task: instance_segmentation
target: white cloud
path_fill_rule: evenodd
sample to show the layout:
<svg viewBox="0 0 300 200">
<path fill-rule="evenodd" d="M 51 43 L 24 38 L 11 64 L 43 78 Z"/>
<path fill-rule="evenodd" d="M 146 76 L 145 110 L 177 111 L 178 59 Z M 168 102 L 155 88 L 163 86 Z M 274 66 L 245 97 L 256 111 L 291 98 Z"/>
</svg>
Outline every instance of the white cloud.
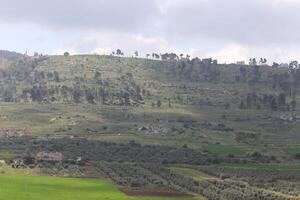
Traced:
<svg viewBox="0 0 300 200">
<path fill-rule="evenodd" d="M 147 53 L 151 53 L 155 52 L 159 53 L 170 52 L 180 52 L 176 47 L 167 42 L 164 38 L 156 37 L 147 37 L 140 35 L 119 33 L 113 32 L 107 31 L 109 32 L 93 32 L 83 33 L 77 38 L 68 44 L 67 43 L 65 48 L 59 48 L 53 51 L 53 53 L 58 54 L 68 51 L 74 54 L 88 53 L 109 54 L 117 49 L 121 49 L 125 54 L 127 56 L 133 56 L 134 51 L 138 50 L 140 52 L 140 56 L 144 57 Z"/>
<path fill-rule="evenodd" d="M 211 51 L 210 51 L 204 54 L 204 57 L 210 57 L 218 59 L 220 63 L 235 63 L 238 61 L 243 61 L 248 62 L 249 58 L 267 58 L 269 64 L 272 64 L 274 62 L 282 63 L 286 63 L 292 61 L 292 60 L 296 60 L 300 61 L 300 48 L 298 47 L 291 48 L 287 49 L 282 48 L 273 46 L 260 47 L 254 46 L 246 46 L 238 44 L 230 44 L 219 50 Z"/>
<path fill-rule="evenodd" d="M 230 44 L 222 49 L 211 52 L 207 52 L 204 56 L 205 57 L 211 57 L 219 60 L 219 62 L 224 63 L 235 63 L 238 61 L 245 61 L 248 59 L 249 55 L 249 51 L 244 47 L 240 45 L 236 44 Z"/>
</svg>

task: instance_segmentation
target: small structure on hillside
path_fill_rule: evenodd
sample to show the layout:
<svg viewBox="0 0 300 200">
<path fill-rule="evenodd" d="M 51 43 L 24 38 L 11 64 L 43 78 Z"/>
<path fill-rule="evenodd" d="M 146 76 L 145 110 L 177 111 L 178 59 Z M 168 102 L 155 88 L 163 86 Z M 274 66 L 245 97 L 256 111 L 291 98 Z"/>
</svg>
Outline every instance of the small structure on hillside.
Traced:
<svg viewBox="0 0 300 200">
<path fill-rule="evenodd" d="M 295 114 L 296 113 L 286 113 L 281 115 L 280 114 L 279 118 L 281 121 L 288 122 L 300 122 L 300 116 Z"/>
<path fill-rule="evenodd" d="M 151 124 L 148 126 L 143 126 L 138 129 L 140 131 L 146 134 L 155 135 L 161 134 L 159 135 L 164 135 L 168 134 L 169 131 L 168 128 L 167 128 L 160 126 L 155 126 Z"/>
<path fill-rule="evenodd" d="M 287 122 L 290 121 L 288 122 L 294 121 L 294 115 L 292 114 L 284 114 L 280 115 L 279 119 L 283 121 Z"/>
<path fill-rule="evenodd" d="M 53 124 L 51 123 L 53 123 L 58 119 L 56 117 L 51 119 L 50 118 L 49 123 Z"/>
<path fill-rule="evenodd" d="M 63 160 L 63 156 L 62 153 L 56 152 L 52 153 L 54 152 L 46 153 L 48 152 L 39 152 L 36 156 L 36 160 L 39 161 L 54 162 L 61 162 Z"/>
</svg>

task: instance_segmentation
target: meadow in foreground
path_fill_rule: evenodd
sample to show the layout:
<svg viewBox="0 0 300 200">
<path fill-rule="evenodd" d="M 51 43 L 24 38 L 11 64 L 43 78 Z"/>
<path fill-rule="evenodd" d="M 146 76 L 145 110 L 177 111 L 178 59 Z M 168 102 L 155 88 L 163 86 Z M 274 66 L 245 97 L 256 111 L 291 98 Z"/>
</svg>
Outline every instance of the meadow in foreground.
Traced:
<svg viewBox="0 0 300 200">
<path fill-rule="evenodd" d="M 102 179 L 90 179 L 68 178 L 54 177 L 38 176 L 19 174 L 4 174 L 0 176 L 0 194 L 1 200 L 48 200 L 139 200 L 137 199 L 146 200 L 166 200 L 170 199 L 187 200 L 195 200 L 198 198 L 186 197 L 175 198 L 159 197 L 132 197 L 128 196 L 117 190 L 117 188 L 110 182 L 106 180 Z"/>
</svg>

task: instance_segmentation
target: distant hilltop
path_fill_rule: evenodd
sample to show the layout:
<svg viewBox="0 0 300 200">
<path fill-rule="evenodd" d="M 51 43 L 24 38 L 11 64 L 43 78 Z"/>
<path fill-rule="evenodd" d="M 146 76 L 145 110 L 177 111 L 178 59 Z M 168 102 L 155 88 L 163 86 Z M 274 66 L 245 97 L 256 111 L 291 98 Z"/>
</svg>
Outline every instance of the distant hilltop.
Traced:
<svg viewBox="0 0 300 200">
<path fill-rule="evenodd" d="M 187 54 L 165 53 L 153 53 L 144 55 L 140 55 L 138 51 L 136 51 L 132 54 L 131 58 L 142 58 L 158 60 L 167 61 L 200 61 L 206 63 L 210 63 L 217 64 L 219 63 L 217 59 L 209 58 L 203 58 L 201 59 L 197 57 L 193 58 L 191 58 L 191 56 Z M 274 67 L 283 67 L 298 68 L 299 64 L 297 60 L 293 60 L 288 63 L 281 63 L 273 62 L 271 66 L 268 62 L 271 63 L 266 58 L 260 57 L 262 58 L 251 58 L 250 57 L 248 61 L 243 60 L 239 60 L 234 63 L 229 63 L 227 64 L 248 65 L 266 65 Z M 35 57 L 35 58 L 43 56 L 52 56 L 50 55 L 46 55 L 40 54 L 37 52 L 34 53 L 33 56 L 28 56 L 26 51 L 24 54 L 23 54 L 11 51 L 4 50 L 0 50 L 0 59 L 4 59 L 11 60 L 21 58 L 25 56 L 28 57 Z M 123 55 L 125 55 L 123 51 L 119 49 L 115 50 L 117 51 L 112 51 L 110 55 L 110 56 L 119 57 L 126 57 Z M 63 56 L 70 56 L 70 52 L 64 52 Z M 82 55 L 98 55 L 96 54 L 79 54 Z"/>
</svg>

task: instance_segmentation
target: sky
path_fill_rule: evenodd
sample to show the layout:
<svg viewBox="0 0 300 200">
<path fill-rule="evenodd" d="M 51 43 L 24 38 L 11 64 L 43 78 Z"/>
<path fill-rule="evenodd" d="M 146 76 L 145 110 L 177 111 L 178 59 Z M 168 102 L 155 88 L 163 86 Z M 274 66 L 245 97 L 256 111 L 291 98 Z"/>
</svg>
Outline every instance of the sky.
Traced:
<svg viewBox="0 0 300 200">
<path fill-rule="evenodd" d="M 15 51 L 23 53 L 27 51 L 30 54 L 37 52 L 45 54 L 61 54 L 67 50 L 72 54 L 108 54 L 117 49 L 121 49 L 127 56 L 131 56 L 137 50 L 141 57 L 148 53 L 161 53 L 170 52 L 187 54 L 198 58 L 212 57 L 224 63 L 228 63 L 245 60 L 254 57 L 258 58 L 263 57 L 268 59 L 269 63 L 276 62 L 288 62 L 292 60 L 300 60 L 300 0 L 21 0 L 0 0 L 0 49 Z"/>
</svg>

